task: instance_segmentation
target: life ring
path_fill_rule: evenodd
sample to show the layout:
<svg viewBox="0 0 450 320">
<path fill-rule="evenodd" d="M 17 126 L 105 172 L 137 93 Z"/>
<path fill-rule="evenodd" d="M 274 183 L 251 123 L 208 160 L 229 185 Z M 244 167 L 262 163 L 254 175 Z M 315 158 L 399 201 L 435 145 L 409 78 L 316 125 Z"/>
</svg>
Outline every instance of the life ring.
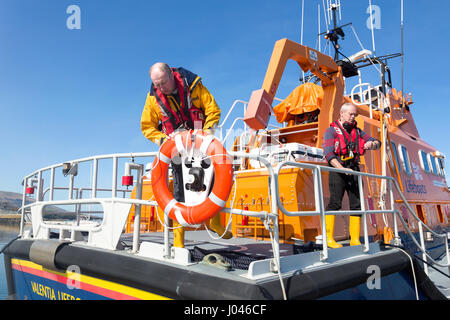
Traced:
<svg viewBox="0 0 450 320">
<path fill-rule="evenodd" d="M 200 224 L 216 215 L 225 205 L 231 190 L 233 182 L 232 165 L 232 160 L 221 143 L 212 135 L 200 130 L 191 130 L 187 131 L 183 131 L 166 140 L 160 148 L 159 153 L 155 158 L 151 175 L 151 182 L 154 196 L 161 209 L 172 219 L 177 220 L 182 226 L 190 226 Z M 215 182 L 209 196 L 202 202 L 194 206 L 189 206 L 175 200 L 168 186 L 168 169 L 172 159 L 179 154 L 184 154 L 191 149 L 193 142 L 195 148 L 199 149 L 203 156 L 208 156 L 214 168 L 215 176 Z"/>
</svg>

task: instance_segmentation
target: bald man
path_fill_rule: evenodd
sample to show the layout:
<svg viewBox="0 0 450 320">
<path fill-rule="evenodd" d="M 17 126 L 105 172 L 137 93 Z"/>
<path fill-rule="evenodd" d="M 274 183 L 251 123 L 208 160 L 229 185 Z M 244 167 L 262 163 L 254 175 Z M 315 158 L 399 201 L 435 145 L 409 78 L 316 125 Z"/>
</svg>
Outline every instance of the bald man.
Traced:
<svg viewBox="0 0 450 320">
<path fill-rule="evenodd" d="M 218 125 L 221 112 L 214 98 L 208 90 L 202 83 L 200 77 L 193 73 L 183 68 L 170 68 L 167 64 L 159 62 L 155 64 L 151 67 L 149 72 L 152 83 L 150 90 L 148 93 L 141 119 L 141 129 L 145 137 L 151 141 L 160 145 L 168 135 L 181 129 L 202 129 L 206 130 L 211 129 Z"/>
<path fill-rule="evenodd" d="M 365 153 L 365 150 L 375 150 L 381 147 L 381 142 L 373 138 L 357 127 L 355 119 L 358 115 L 357 107 L 352 104 L 346 103 L 341 106 L 339 119 L 330 124 L 324 135 L 323 147 L 325 156 L 330 166 L 350 171 L 360 171 L 359 166 L 360 157 Z M 349 198 L 350 210 L 361 210 L 358 180 L 357 175 L 333 172 L 329 172 L 329 179 L 330 199 L 325 211 L 336 211 L 341 209 L 344 193 L 347 192 Z M 360 233 L 360 215 L 350 215 L 349 233 L 351 238 L 350 245 L 360 245 L 359 237 Z M 342 247 L 342 245 L 336 242 L 333 237 L 335 216 L 326 216 L 327 238 L 327 243 L 329 247 L 334 248 Z"/>
<path fill-rule="evenodd" d="M 202 83 L 199 76 L 183 68 L 172 68 L 165 63 L 159 62 L 150 67 L 149 74 L 152 82 L 141 117 L 141 130 L 145 137 L 160 146 L 168 136 L 182 130 L 191 129 L 200 129 L 212 131 L 218 125 L 221 112 L 214 98 L 208 90 Z M 172 162 L 173 184 L 173 194 L 175 199 L 180 202 L 185 202 L 182 172 L 181 164 Z M 210 222 L 210 229 L 227 239 L 232 237 L 231 232 L 226 232 L 220 223 L 220 218 L 217 214 Z M 182 242 L 176 246 L 183 246 Z"/>
</svg>

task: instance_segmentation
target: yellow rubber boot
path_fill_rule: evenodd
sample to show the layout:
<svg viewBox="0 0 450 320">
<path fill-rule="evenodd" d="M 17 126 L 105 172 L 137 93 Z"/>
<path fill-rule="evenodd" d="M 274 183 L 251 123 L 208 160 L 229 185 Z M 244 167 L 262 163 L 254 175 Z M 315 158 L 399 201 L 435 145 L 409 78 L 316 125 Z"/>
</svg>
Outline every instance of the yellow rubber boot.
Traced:
<svg viewBox="0 0 450 320">
<path fill-rule="evenodd" d="M 229 239 L 233 237 L 233 234 L 229 231 L 227 231 L 224 235 L 225 229 L 221 224 L 220 218 L 220 214 L 216 214 L 213 218 L 210 219 L 209 228 L 220 236 L 222 236 L 223 239 Z"/>
<path fill-rule="evenodd" d="M 338 243 L 334 240 L 333 233 L 334 235 L 334 230 L 335 216 L 330 215 L 326 215 L 328 216 L 325 216 L 326 228 L 327 244 L 329 248 L 340 248 L 343 246 L 342 245 Z"/>
<path fill-rule="evenodd" d="M 351 239 L 350 242 L 350 246 L 362 245 L 361 244 L 360 240 L 359 242 L 360 232 L 360 224 L 361 218 L 357 216 L 350 216 L 349 225 L 349 231 Z"/>
<path fill-rule="evenodd" d="M 180 227 L 182 226 L 177 222 L 175 221 L 174 220 L 173 225 L 175 229 L 173 229 L 174 241 L 174 247 L 184 248 L 184 236 L 185 230 L 184 232 L 184 227 Z"/>
</svg>

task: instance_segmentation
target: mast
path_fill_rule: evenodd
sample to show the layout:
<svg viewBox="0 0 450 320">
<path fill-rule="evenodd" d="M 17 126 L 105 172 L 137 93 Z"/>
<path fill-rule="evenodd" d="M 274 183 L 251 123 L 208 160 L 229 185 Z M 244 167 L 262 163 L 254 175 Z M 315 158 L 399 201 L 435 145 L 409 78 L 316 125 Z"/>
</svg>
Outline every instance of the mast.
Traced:
<svg viewBox="0 0 450 320">
<path fill-rule="evenodd" d="M 373 19 L 372 12 L 372 5 L 371 0 L 369 0 L 369 3 L 370 19 L 371 33 L 372 37 L 373 55 L 376 56 L 375 40 L 374 33 Z"/>
<path fill-rule="evenodd" d="M 340 49 L 339 40 L 340 38 L 344 39 L 345 35 L 342 28 L 346 26 L 351 25 L 351 22 L 344 25 L 338 26 L 338 13 L 341 20 L 341 7 L 340 0 L 335 0 L 333 3 L 331 0 L 327 0 L 327 7 L 328 19 L 331 25 L 331 20 L 333 20 L 332 23 L 333 28 L 330 30 L 328 30 L 328 22 L 327 25 L 327 31 L 324 33 L 320 33 L 319 36 L 325 34 L 324 38 L 328 40 L 333 46 L 335 50 L 334 58 L 335 62 L 339 60 L 339 54 L 344 55 L 338 50 Z M 327 16 L 324 17 L 327 18 Z"/>
<path fill-rule="evenodd" d="M 320 12 L 320 2 L 318 5 L 318 44 L 319 52 L 321 52 L 321 36 L 320 38 L 321 29 Z"/>
<path fill-rule="evenodd" d="M 401 80 L 402 100 L 402 106 L 401 110 L 402 118 L 404 117 L 404 103 L 405 103 L 403 98 L 404 90 L 404 18 L 404 5 L 403 0 L 401 0 Z"/>
<path fill-rule="evenodd" d="M 300 44 L 303 45 L 303 34 L 304 16 L 304 0 L 302 0 L 302 6 L 301 23 L 301 29 Z M 304 83 L 305 83 L 305 75 L 303 69 L 302 71 L 301 78 L 301 82 Z"/>
<path fill-rule="evenodd" d="M 337 26 L 337 12 L 335 11 L 339 10 L 339 14 L 341 17 L 340 10 L 340 0 L 335 0 L 334 4 L 331 1 L 327 3 L 328 7 L 327 9 L 329 14 L 329 18 L 333 20 L 333 29 L 329 31 L 327 29 L 327 34 L 325 38 L 330 40 L 334 47 L 335 51 L 334 59 L 335 61 L 339 60 L 339 50 L 340 46 L 338 42 L 339 38 L 340 37 L 344 37 L 344 34 L 341 28 Z"/>
</svg>

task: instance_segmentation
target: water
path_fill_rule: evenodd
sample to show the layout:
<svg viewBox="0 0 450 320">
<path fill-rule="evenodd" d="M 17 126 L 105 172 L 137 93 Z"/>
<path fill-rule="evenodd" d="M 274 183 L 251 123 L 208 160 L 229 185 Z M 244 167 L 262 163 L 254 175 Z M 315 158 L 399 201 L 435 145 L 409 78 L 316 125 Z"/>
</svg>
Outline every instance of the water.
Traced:
<svg viewBox="0 0 450 320">
<path fill-rule="evenodd" d="M 9 241 L 17 236 L 19 231 L 19 226 L 10 226 L 0 225 L 0 251 Z M 0 300 L 4 300 L 8 295 L 6 278 L 4 264 L 3 253 L 0 257 Z"/>
</svg>

